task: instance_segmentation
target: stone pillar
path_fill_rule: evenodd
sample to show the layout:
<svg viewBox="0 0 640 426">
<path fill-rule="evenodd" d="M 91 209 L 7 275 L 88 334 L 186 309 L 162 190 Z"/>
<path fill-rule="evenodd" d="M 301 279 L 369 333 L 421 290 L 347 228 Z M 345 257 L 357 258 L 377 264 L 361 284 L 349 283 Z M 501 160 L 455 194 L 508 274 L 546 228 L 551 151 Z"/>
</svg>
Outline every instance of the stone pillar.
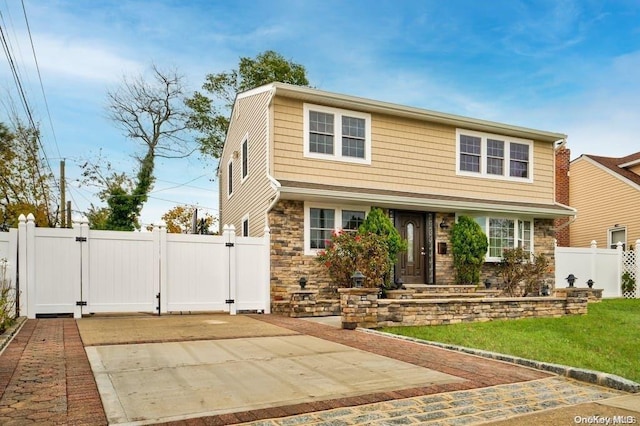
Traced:
<svg viewBox="0 0 640 426">
<path fill-rule="evenodd" d="M 378 313 L 378 288 L 339 288 L 340 300 L 342 328 L 352 330 L 359 326 L 365 328 L 373 328 L 377 327 Z"/>
</svg>

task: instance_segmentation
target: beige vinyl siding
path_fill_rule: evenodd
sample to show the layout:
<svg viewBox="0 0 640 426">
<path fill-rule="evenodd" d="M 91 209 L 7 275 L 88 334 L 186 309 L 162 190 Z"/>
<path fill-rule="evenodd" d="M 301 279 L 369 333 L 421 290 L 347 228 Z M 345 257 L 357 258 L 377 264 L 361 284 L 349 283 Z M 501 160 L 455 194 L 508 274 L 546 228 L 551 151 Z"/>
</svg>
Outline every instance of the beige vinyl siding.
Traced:
<svg viewBox="0 0 640 426">
<path fill-rule="evenodd" d="M 630 167 L 628 167 L 628 170 L 636 174 L 640 175 L 640 164 Z"/>
<path fill-rule="evenodd" d="M 637 209 L 640 204 L 640 190 L 626 183 L 585 159 L 580 159 L 571 163 L 570 174 L 570 205 L 578 210 L 577 219 L 570 227 L 570 241 L 572 247 L 589 247 L 592 240 L 596 240 L 598 247 L 606 248 L 608 243 L 608 230 L 616 224 L 627 226 L 627 244 L 634 245 L 636 240 L 640 238 L 640 216 Z"/>
<path fill-rule="evenodd" d="M 372 165 L 356 164 L 330 160 L 311 159 L 303 157 L 303 102 L 276 96 L 274 104 L 273 145 L 273 174 L 276 179 L 315 182 L 333 185 L 351 186 L 478 198 L 544 203 L 554 203 L 553 186 L 554 155 L 552 143 L 534 142 L 534 183 L 527 183 L 503 180 L 460 176 L 456 176 L 456 128 L 427 122 L 372 113 Z"/>
<path fill-rule="evenodd" d="M 221 229 L 224 224 L 231 224 L 235 225 L 237 236 L 242 234 L 242 219 L 245 215 L 249 214 L 249 236 L 262 236 L 265 226 L 266 210 L 270 198 L 274 195 L 267 177 L 267 157 L 268 106 L 269 92 L 264 92 L 237 100 L 232 116 L 232 120 L 220 164 L 222 175 L 220 179 L 220 195 Z M 242 182 L 242 143 L 248 134 L 248 174 L 246 179 Z M 228 198 L 228 163 L 231 158 L 233 162 L 233 195 Z M 233 158 L 233 151 L 239 152 L 237 158 Z"/>
</svg>

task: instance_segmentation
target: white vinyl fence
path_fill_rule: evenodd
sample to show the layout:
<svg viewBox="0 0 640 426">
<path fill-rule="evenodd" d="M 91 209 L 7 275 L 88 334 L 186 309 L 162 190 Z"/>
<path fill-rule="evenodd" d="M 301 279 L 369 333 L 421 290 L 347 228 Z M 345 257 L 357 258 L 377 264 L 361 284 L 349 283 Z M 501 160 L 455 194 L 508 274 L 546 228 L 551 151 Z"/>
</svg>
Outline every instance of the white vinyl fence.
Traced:
<svg viewBox="0 0 640 426">
<path fill-rule="evenodd" d="M 577 278 L 575 287 L 587 287 L 586 282 L 590 279 L 594 281 L 594 288 L 603 289 L 603 298 L 623 297 L 632 298 L 640 298 L 640 286 L 636 283 L 632 291 L 622 293 L 622 276 L 626 273 L 635 280 L 640 276 L 640 264 L 634 260 L 639 259 L 640 239 L 635 244 L 635 251 L 623 251 L 621 242 L 616 249 L 604 249 L 598 248 L 596 242 L 592 241 L 591 248 L 555 247 L 555 278 L 557 287 L 563 287 L 563 283 L 567 283 L 566 279 L 571 273 Z"/>
<path fill-rule="evenodd" d="M 73 313 L 74 317 L 92 313 L 117 312 L 151 312 L 155 313 L 209 311 L 223 311 L 235 314 L 239 309 L 270 313 L 270 277 L 269 254 L 270 235 L 267 228 L 264 238 L 236 237 L 234 227 L 225 225 L 223 236 L 168 234 L 165 227 L 157 227 L 150 233 L 89 230 L 87 222 L 74 224 L 72 229 L 36 228 L 31 214 L 28 218 L 21 217 L 17 235 L 20 306 L 20 315 L 34 318 L 39 314 Z M 5 246 L 4 240 L 0 239 L 0 251 Z M 7 251 L 12 251 L 7 242 Z"/>
</svg>

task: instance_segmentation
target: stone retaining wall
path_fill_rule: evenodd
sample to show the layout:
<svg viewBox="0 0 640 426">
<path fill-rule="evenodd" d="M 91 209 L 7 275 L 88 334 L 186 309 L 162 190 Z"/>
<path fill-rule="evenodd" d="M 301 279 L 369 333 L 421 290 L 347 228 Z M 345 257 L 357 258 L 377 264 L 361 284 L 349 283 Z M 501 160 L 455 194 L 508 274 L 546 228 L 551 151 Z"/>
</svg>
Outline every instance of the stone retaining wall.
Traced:
<svg viewBox="0 0 640 426">
<path fill-rule="evenodd" d="M 583 296 L 562 298 L 556 297 L 494 298 L 434 299 L 378 299 L 376 289 L 340 289 L 343 328 L 352 328 L 354 323 L 362 328 L 373 328 L 391 326 L 436 325 L 466 322 L 479 322 L 500 319 L 534 318 L 541 317 L 559 317 L 567 315 L 581 315 L 587 313 L 587 297 Z"/>
</svg>

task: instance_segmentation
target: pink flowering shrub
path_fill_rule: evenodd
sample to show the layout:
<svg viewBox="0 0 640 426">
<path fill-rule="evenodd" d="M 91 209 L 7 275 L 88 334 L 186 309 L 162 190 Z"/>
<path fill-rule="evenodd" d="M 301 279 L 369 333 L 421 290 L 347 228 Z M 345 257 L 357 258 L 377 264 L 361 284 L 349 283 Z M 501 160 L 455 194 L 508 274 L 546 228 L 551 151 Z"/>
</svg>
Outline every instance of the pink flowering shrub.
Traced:
<svg viewBox="0 0 640 426">
<path fill-rule="evenodd" d="M 330 241 L 327 241 L 326 248 L 318 253 L 316 261 L 325 266 L 337 287 L 350 287 L 352 282 L 351 277 L 355 271 L 360 271 L 365 277 L 363 287 L 379 287 L 383 282 L 385 274 L 389 271 L 392 265 L 388 255 L 388 250 L 385 237 L 371 233 L 358 234 L 351 232 L 334 232 Z"/>
</svg>

